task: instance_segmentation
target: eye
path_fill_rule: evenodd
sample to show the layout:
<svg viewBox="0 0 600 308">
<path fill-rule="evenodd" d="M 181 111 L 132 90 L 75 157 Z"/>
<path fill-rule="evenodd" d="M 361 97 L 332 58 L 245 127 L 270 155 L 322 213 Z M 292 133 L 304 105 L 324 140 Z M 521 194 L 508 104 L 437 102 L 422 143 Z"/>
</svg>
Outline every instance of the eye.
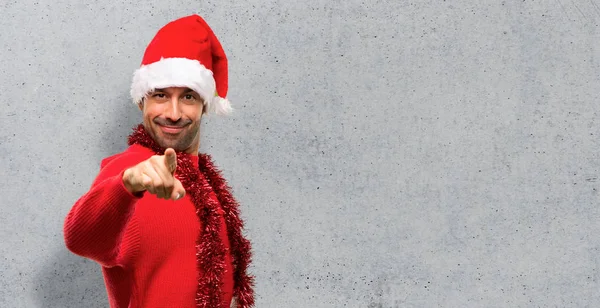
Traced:
<svg viewBox="0 0 600 308">
<path fill-rule="evenodd" d="M 163 93 L 156 93 L 152 95 L 152 97 L 159 98 L 165 98 L 165 94 Z"/>
<path fill-rule="evenodd" d="M 191 94 L 187 94 L 183 97 L 187 100 L 192 100 L 196 98 Z"/>
</svg>

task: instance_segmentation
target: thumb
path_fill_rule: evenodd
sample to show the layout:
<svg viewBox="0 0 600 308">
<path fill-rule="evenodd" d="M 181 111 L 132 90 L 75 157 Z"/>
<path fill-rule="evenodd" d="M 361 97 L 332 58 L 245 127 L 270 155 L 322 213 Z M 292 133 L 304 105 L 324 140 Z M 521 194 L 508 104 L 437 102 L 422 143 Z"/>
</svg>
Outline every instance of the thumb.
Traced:
<svg viewBox="0 0 600 308">
<path fill-rule="evenodd" d="M 170 172 L 171 172 L 172 175 L 175 171 L 177 167 L 177 157 L 175 151 L 171 148 L 169 148 L 165 150 L 165 154 L 164 156 L 165 160 L 165 164 Z"/>
<path fill-rule="evenodd" d="M 186 192 L 181 182 L 177 179 L 175 179 L 175 181 L 171 197 L 175 201 L 180 199 L 185 196 Z"/>
</svg>

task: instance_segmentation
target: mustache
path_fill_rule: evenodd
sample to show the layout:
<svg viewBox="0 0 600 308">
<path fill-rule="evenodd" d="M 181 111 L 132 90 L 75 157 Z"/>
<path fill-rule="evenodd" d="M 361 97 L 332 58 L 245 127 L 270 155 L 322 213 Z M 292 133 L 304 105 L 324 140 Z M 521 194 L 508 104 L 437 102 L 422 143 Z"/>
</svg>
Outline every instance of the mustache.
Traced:
<svg viewBox="0 0 600 308">
<path fill-rule="evenodd" d="M 159 125 L 164 126 L 174 127 L 181 128 L 188 125 L 192 123 L 193 122 L 189 119 L 179 119 L 178 121 L 174 121 L 167 119 L 157 117 L 157 118 L 152 119 L 154 123 Z"/>
</svg>

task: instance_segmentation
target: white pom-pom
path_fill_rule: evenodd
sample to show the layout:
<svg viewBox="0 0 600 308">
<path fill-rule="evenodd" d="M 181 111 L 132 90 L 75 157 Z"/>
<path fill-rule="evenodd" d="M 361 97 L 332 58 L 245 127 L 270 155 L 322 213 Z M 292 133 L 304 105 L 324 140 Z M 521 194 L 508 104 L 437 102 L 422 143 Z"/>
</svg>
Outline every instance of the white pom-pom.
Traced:
<svg viewBox="0 0 600 308">
<path fill-rule="evenodd" d="M 229 100 L 228 99 L 217 96 L 215 96 L 212 101 L 209 107 L 209 111 L 213 112 L 218 115 L 228 115 L 232 113 L 234 111 Z"/>
</svg>

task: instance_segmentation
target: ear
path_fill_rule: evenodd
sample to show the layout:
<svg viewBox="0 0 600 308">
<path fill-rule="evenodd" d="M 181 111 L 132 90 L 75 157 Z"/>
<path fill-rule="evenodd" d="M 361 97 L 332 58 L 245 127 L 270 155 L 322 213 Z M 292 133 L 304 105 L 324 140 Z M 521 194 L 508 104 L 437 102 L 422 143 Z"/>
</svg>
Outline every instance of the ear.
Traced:
<svg viewBox="0 0 600 308">
<path fill-rule="evenodd" d="M 139 107 L 140 111 L 143 111 L 143 101 L 144 103 L 143 98 L 138 104 L 138 109 Z"/>
</svg>

